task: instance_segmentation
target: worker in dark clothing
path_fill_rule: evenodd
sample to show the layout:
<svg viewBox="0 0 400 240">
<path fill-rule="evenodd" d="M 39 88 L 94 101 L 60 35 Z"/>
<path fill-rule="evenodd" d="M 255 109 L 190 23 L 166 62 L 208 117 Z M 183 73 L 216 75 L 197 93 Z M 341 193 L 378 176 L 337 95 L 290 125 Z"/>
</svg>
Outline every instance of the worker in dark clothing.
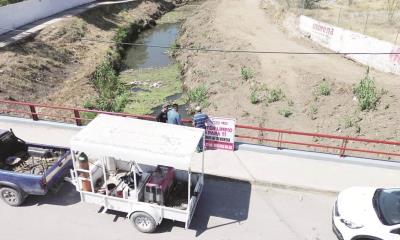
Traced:
<svg viewBox="0 0 400 240">
<path fill-rule="evenodd" d="M 165 103 L 162 107 L 161 112 L 157 115 L 156 120 L 157 122 L 161 122 L 166 123 L 167 121 L 168 105 L 166 104 Z"/>
</svg>

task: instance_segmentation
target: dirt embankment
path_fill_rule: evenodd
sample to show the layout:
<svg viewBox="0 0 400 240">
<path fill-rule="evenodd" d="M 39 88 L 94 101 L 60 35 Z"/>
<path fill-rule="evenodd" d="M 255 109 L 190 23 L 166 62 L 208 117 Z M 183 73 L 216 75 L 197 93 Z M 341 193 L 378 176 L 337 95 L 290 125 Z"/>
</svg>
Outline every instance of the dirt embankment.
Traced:
<svg viewBox="0 0 400 240">
<path fill-rule="evenodd" d="M 178 56 L 183 66 L 185 86 L 190 89 L 202 84 L 207 86 L 210 105 L 206 110 L 210 115 L 235 117 L 240 123 L 276 128 L 312 132 L 316 132 L 365 137 L 375 139 L 400 140 L 400 116 L 397 110 L 400 106 L 400 84 L 398 76 L 371 70 L 369 75 L 375 79 L 377 92 L 379 99 L 375 110 L 361 111 L 353 90 L 363 77 L 366 71 L 365 67 L 339 56 L 321 55 L 249 54 L 184 51 Z M 307 40 L 297 37 L 294 18 L 275 22 L 273 16 L 265 13 L 271 6 L 268 1 L 252 0 L 245 1 L 233 0 L 210 0 L 205 2 L 198 12 L 188 19 L 183 26 L 183 33 L 179 42 L 184 47 L 193 47 L 269 51 L 319 52 L 327 50 L 317 47 Z M 329 94 L 322 93 L 325 85 L 329 87 Z M 280 23 L 289 25 L 283 32 Z"/>
<path fill-rule="evenodd" d="M 120 28 L 135 23 L 144 27 L 152 23 L 164 13 L 174 7 L 171 1 L 156 0 L 152 1 L 142 1 L 99 7 L 88 11 L 80 15 L 66 19 L 46 28 L 35 36 L 0 51 L 0 98 L 47 103 L 71 106 L 82 106 L 85 99 L 98 95 L 90 79 L 96 68 L 102 61 L 113 44 L 84 40 L 88 39 L 96 39 L 108 41 L 115 39 L 115 35 Z"/>
</svg>

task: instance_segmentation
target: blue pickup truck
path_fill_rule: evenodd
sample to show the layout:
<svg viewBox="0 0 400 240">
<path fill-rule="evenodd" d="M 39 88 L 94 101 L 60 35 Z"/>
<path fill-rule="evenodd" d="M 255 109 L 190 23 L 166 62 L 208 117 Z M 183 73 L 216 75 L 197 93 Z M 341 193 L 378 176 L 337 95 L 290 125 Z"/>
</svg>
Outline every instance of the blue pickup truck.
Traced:
<svg viewBox="0 0 400 240">
<path fill-rule="evenodd" d="M 0 198 L 6 203 L 11 206 L 20 206 L 28 195 L 45 195 L 54 185 L 62 180 L 72 167 L 72 162 L 69 148 L 65 148 L 38 144 L 27 143 L 21 139 L 15 136 L 12 130 L 0 130 Z"/>
</svg>

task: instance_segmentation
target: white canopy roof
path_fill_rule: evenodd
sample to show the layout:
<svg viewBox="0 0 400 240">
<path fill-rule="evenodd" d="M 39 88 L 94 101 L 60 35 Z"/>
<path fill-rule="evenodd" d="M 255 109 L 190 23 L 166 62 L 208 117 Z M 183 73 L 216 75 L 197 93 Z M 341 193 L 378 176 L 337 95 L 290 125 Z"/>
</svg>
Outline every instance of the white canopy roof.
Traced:
<svg viewBox="0 0 400 240">
<path fill-rule="evenodd" d="M 135 161 L 136 163 L 150 165 L 164 165 L 185 170 L 189 169 L 192 156 L 204 132 L 203 129 L 168 124 L 117 116 L 105 115 L 103 114 L 98 116 L 72 138 L 71 143 L 72 150 L 84 152 L 89 156 L 103 157 L 105 156 L 128 161 Z"/>
</svg>

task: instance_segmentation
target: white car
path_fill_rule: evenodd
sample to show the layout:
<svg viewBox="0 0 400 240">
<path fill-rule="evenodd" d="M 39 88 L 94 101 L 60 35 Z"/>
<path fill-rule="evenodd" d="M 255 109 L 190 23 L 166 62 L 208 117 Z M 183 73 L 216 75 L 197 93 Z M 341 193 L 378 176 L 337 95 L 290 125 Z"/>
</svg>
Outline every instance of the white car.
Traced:
<svg viewBox="0 0 400 240">
<path fill-rule="evenodd" d="M 400 240 L 400 188 L 385 189 L 381 188 L 365 187 L 353 187 L 340 192 L 336 201 L 333 211 L 332 217 L 333 231 L 339 240 Z"/>
</svg>

